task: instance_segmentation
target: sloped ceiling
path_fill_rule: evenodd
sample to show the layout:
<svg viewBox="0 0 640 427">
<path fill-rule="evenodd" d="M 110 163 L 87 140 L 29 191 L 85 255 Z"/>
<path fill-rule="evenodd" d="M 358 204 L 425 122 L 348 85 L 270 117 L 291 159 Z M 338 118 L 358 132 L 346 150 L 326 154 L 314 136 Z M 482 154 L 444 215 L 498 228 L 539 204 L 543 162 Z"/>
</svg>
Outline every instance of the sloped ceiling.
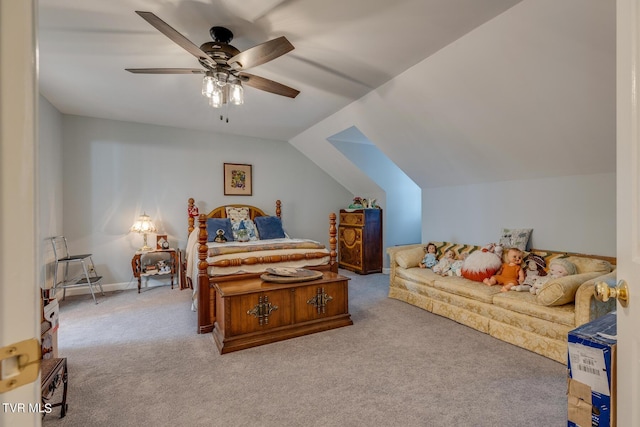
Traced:
<svg viewBox="0 0 640 427">
<path fill-rule="evenodd" d="M 361 172 L 348 167 L 342 155 L 323 140 L 354 125 L 423 188 L 462 185 L 473 183 L 531 179 L 547 177 L 615 172 L 615 3 L 597 0 L 526 0 L 460 38 L 342 110 L 313 126 L 291 140 L 293 144 L 355 193 L 365 193 L 370 184 Z"/>
<path fill-rule="evenodd" d="M 286 141 L 368 93 L 521 1 L 515 0 L 220 0 L 39 0 L 39 77 L 41 94 L 62 113 L 259 137 Z M 229 109 L 229 124 L 219 120 L 220 111 L 209 108 L 200 93 L 202 77 L 198 75 L 144 75 L 127 73 L 124 68 L 198 67 L 197 60 L 133 12 L 137 10 L 153 12 L 197 45 L 210 41 L 209 28 L 215 25 L 227 26 L 234 34 L 233 45 L 242 51 L 284 34 L 295 47 L 294 51 L 249 71 L 300 90 L 301 94 L 294 100 L 247 88 L 243 107 Z"/>
</svg>

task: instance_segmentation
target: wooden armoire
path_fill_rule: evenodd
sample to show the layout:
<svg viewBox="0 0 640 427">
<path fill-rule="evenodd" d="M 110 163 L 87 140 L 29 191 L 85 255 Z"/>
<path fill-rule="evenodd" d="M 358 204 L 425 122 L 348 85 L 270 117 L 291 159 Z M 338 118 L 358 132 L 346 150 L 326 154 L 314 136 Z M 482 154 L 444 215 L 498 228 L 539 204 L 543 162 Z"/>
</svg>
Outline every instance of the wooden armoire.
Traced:
<svg viewBox="0 0 640 427">
<path fill-rule="evenodd" d="M 340 213 L 338 234 L 339 242 L 339 267 L 361 274 L 378 273 L 382 272 L 383 257 L 382 242 L 382 209 L 342 209 Z"/>
</svg>

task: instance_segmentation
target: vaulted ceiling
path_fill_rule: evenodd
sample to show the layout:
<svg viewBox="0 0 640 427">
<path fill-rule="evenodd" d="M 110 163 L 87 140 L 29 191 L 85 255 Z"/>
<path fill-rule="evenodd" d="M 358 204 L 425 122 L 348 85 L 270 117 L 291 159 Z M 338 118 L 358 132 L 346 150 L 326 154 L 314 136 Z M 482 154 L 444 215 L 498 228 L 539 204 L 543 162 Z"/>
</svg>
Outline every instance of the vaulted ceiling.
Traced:
<svg viewBox="0 0 640 427">
<path fill-rule="evenodd" d="M 371 192 L 377 186 L 326 140 L 332 136 L 354 126 L 422 188 L 615 172 L 615 2 L 596 0 L 387 0 L 110 0 L 40 0 L 40 92 L 62 113 L 219 132 L 288 141 L 355 194 Z M 232 44 L 242 51 L 280 36 L 286 36 L 296 49 L 272 61 L 248 71 L 302 91 L 295 100 L 246 87 L 244 105 L 228 108 L 229 123 L 219 120 L 220 111 L 209 108 L 201 94 L 201 75 L 148 75 L 127 73 L 124 68 L 198 67 L 197 60 L 134 13 L 137 9 L 151 11 L 197 45 L 209 41 L 209 27 L 219 24 L 229 28 L 235 34 Z"/>
<path fill-rule="evenodd" d="M 353 125 L 391 159 L 423 189 L 501 181 L 541 180 L 534 185 L 552 184 L 544 179 L 562 176 L 615 173 L 616 158 L 616 18 L 615 2 L 595 0 L 525 0 L 453 42 L 335 114 L 316 124 L 292 139 L 291 143 L 357 195 L 373 187 L 364 176 L 350 169 L 339 153 L 323 140 Z"/>
<path fill-rule="evenodd" d="M 521 0 L 284 0 L 39 0 L 39 49 L 41 93 L 62 113 L 287 140 L 351 103 L 516 4 Z M 220 111 L 210 108 L 200 93 L 202 75 L 148 75 L 127 73 L 124 68 L 199 67 L 197 59 L 139 17 L 136 10 L 153 12 L 196 45 L 211 41 L 208 30 L 215 25 L 225 26 L 235 34 L 231 44 L 242 51 L 280 36 L 286 36 L 296 49 L 266 64 L 250 69 L 251 73 L 282 83 L 301 91 L 297 98 L 291 99 L 250 88 L 245 89 L 245 105 L 228 109 L 229 123 L 219 120 Z"/>
</svg>

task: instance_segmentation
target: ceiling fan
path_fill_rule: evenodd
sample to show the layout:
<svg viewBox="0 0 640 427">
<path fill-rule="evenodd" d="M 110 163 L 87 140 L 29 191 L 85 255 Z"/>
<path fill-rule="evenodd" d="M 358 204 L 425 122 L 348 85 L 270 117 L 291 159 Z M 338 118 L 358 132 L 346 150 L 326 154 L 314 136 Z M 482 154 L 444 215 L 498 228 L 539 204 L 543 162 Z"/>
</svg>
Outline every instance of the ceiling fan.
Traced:
<svg viewBox="0 0 640 427">
<path fill-rule="evenodd" d="M 184 36 L 151 12 L 135 11 L 138 15 L 174 42 L 197 58 L 203 68 L 126 68 L 130 73 L 153 74 L 204 74 L 202 94 L 209 98 L 209 103 L 214 107 L 220 107 L 228 102 L 236 104 L 243 104 L 243 92 L 242 85 L 248 86 L 282 96 L 294 98 L 298 95 L 299 91 L 282 84 L 262 77 L 247 73 L 244 70 L 260 65 L 275 59 L 293 50 L 294 46 L 283 36 L 271 40 L 253 47 L 241 52 L 233 46 L 229 44 L 233 38 L 233 33 L 225 27 L 215 26 L 210 29 L 210 34 L 213 41 L 204 43 L 199 48 Z"/>
</svg>

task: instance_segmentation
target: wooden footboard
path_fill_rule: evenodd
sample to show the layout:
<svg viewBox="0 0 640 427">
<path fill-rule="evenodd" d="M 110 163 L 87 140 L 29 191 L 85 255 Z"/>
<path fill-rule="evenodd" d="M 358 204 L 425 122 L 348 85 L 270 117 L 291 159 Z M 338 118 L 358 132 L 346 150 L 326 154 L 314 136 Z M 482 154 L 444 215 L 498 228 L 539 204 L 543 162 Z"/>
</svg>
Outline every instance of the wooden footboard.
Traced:
<svg viewBox="0 0 640 427">
<path fill-rule="evenodd" d="M 200 214 L 198 221 L 199 230 L 198 235 L 198 301 L 197 314 L 198 320 L 197 333 L 207 333 L 213 330 L 216 317 L 215 310 L 215 292 L 213 288 L 213 283 L 230 281 L 250 277 L 258 277 L 262 273 L 249 273 L 223 276 L 209 277 L 207 269 L 211 266 L 224 267 L 241 265 L 245 264 L 250 265 L 260 263 L 279 263 L 284 261 L 306 259 L 314 259 L 326 257 L 326 252 L 316 252 L 304 255 L 297 254 L 259 257 L 252 257 L 244 259 L 230 259 L 209 264 L 207 260 L 208 250 L 207 242 L 208 238 L 206 226 L 208 215 Z M 329 270 L 337 273 L 338 269 L 336 246 L 337 242 L 336 214 L 332 212 L 329 216 L 329 263 L 320 266 L 308 267 L 315 270 Z"/>
</svg>

